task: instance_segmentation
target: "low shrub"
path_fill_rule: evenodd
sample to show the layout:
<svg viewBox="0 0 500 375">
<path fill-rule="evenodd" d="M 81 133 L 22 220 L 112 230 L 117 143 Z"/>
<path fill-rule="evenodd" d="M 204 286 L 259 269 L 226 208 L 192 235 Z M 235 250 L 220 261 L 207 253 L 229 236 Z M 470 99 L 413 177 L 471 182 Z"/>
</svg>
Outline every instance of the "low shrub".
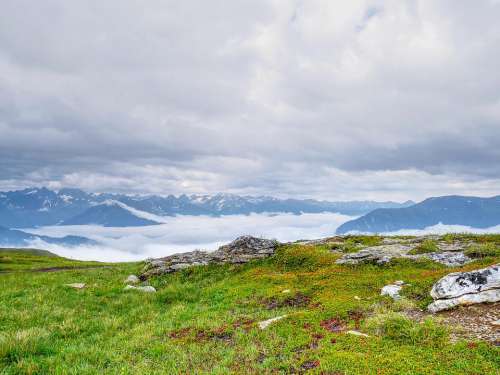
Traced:
<svg viewBox="0 0 500 375">
<path fill-rule="evenodd" d="M 408 254 L 414 255 L 421 254 L 432 253 L 438 251 L 439 249 L 435 241 L 433 240 L 429 239 L 425 240 L 420 244 L 409 252 Z"/>
<path fill-rule="evenodd" d="M 415 322 L 400 313 L 392 312 L 389 313 L 376 315 L 366 320 L 365 327 L 371 333 L 397 342 L 402 344 L 413 345 L 422 345 L 436 347 L 442 346 L 448 342 L 449 333 L 445 326 L 438 323 L 433 319 L 429 318 L 420 323 Z"/>
<path fill-rule="evenodd" d="M 330 265 L 334 262 L 335 258 L 330 252 L 324 249 L 319 249 L 311 246 L 293 245 L 283 247 L 278 250 L 272 260 L 277 266 L 285 270 L 294 270 L 299 269 L 307 271 L 312 271 L 323 266 Z"/>
<path fill-rule="evenodd" d="M 481 244 L 471 245 L 464 253 L 466 255 L 472 258 L 482 258 L 500 256 L 500 247 L 494 243 L 485 243 Z"/>
</svg>

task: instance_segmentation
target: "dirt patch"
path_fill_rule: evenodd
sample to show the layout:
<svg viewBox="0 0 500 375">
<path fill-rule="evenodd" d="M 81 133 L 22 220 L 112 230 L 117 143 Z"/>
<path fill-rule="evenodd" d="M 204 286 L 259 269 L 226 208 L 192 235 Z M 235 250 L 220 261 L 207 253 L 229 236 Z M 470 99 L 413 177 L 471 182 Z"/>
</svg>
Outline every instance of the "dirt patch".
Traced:
<svg viewBox="0 0 500 375">
<path fill-rule="evenodd" d="M 491 323 L 500 319 L 500 302 L 488 304 L 488 303 L 465 306 L 460 306 L 454 309 L 440 312 L 436 314 L 432 314 L 419 310 L 409 311 L 405 314 L 412 319 L 418 321 L 422 321 L 427 317 L 432 316 L 441 319 L 443 323 L 451 328 L 451 339 L 455 342 L 462 339 L 469 340 L 482 340 L 490 342 L 496 345 L 500 345 L 500 327 Z"/>
<path fill-rule="evenodd" d="M 195 339 L 196 341 L 213 340 L 221 341 L 226 342 L 230 342 L 233 336 L 233 332 L 227 331 L 227 326 L 222 326 L 212 330 L 199 330 L 196 332 Z"/>
<path fill-rule="evenodd" d="M 361 310 L 352 310 L 348 311 L 348 319 L 354 321 L 356 331 L 360 329 L 361 321 L 365 316 L 365 312 Z"/>
<path fill-rule="evenodd" d="M 180 339 L 186 337 L 191 333 L 192 329 L 193 328 L 188 327 L 177 330 L 173 331 L 171 331 L 168 335 L 169 337 L 173 339 Z"/>
<path fill-rule="evenodd" d="M 340 319 L 336 318 L 331 318 L 329 319 L 323 320 L 320 324 L 322 328 L 326 330 L 334 333 L 338 333 L 343 331 L 347 328 L 345 322 Z"/>
<path fill-rule="evenodd" d="M 256 321 L 253 319 L 240 319 L 233 323 L 232 325 L 234 329 L 242 328 L 245 332 L 247 332 L 252 329 L 256 325 Z"/>
<path fill-rule="evenodd" d="M 315 368 L 319 366 L 320 364 L 319 360 L 315 360 L 313 361 L 307 361 L 302 364 L 300 368 L 302 369 L 300 370 L 310 370 Z"/>
<path fill-rule="evenodd" d="M 298 293 L 294 295 L 283 299 L 275 297 L 265 299 L 263 303 L 269 311 L 270 310 L 285 307 L 292 307 L 296 308 L 305 307 L 310 304 L 311 298 L 303 293 Z"/>
</svg>

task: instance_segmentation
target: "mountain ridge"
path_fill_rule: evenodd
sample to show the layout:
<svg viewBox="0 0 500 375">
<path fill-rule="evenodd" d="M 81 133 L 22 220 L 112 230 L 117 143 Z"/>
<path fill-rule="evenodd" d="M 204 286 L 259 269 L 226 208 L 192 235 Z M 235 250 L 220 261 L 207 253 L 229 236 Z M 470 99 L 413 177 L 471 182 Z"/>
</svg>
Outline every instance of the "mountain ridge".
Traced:
<svg viewBox="0 0 500 375">
<path fill-rule="evenodd" d="M 192 215 L 196 216 L 247 215 L 253 213 L 290 213 L 294 214 L 331 212 L 353 216 L 361 215 L 381 207 L 396 207 L 407 206 L 414 202 L 399 203 L 395 202 L 355 201 L 338 202 L 322 201 L 310 199 L 283 199 L 266 196 L 253 196 L 222 193 L 211 195 L 189 195 L 184 194 L 176 196 L 143 195 L 145 196 L 107 193 L 88 193 L 79 189 L 70 189 L 66 188 L 55 191 L 43 187 L 4 192 L 0 192 L 0 225 L 10 228 L 29 228 L 33 227 L 64 224 L 70 222 L 75 218 L 90 210 L 86 215 L 92 217 L 95 206 L 110 200 L 119 202 L 133 209 L 158 216 Z M 102 212 L 103 217 L 96 222 L 105 221 L 104 216 L 113 214 Z"/>
<path fill-rule="evenodd" d="M 421 202 L 408 207 L 394 208 L 380 208 L 356 219 L 346 222 L 337 228 L 337 234 L 345 234 L 350 232 L 371 233 L 377 233 L 392 232 L 405 229 L 423 229 L 437 224 L 452 225 L 461 225 L 476 228 L 488 228 L 500 224 L 500 195 L 487 198 L 455 195 L 428 198 Z"/>
</svg>

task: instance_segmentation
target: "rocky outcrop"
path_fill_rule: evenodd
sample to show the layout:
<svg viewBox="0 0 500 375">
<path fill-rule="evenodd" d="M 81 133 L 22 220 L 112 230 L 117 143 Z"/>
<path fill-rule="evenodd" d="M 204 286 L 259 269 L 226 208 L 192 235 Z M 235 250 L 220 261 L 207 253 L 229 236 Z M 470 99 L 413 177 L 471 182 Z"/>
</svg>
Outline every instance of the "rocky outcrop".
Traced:
<svg viewBox="0 0 500 375">
<path fill-rule="evenodd" d="M 222 246 L 217 250 L 213 252 L 197 251 L 172 255 L 164 258 L 149 260 L 147 261 L 140 278 L 144 280 L 150 277 L 170 273 L 193 266 L 206 265 L 211 263 L 215 263 L 219 264 L 224 263 L 239 264 L 246 263 L 252 260 L 264 258 L 273 255 L 280 242 L 273 240 L 263 239 L 250 236 L 242 236 L 227 245 Z"/>
<path fill-rule="evenodd" d="M 407 255 L 412 248 L 410 245 L 396 243 L 398 244 L 381 245 L 379 246 L 368 247 L 357 252 L 346 254 L 335 263 L 340 264 L 354 264 L 367 263 L 384 264 L 390 262 L 393 258 L 400 257 L 416 257 Z"/>
<path fill-rule="evenodd" d="M 344 254 L 336 263 L 339 264 L 353 264 L 370 263 L 382 265 L 388 263 L 395 258 L 403 258 L 416 260 L 419 259 L 430 259 L 434 261 L 450 267 L 461 266 L 472 260 L 464 254 L 465 244 L 458 242 L 454 242 L 450 243 L 442 242 L 437 243 L 438 252 L 411 255 L 411 251 L 421 244 L 425 240 L 434 239 L 430 236 L 427 236 L 410 239 L 384 239 L 382 245 L 377 246 L 365 247 L 357 252 Z"/>
<path fill-rule="evenodd" d="M 496 265 L 475 271 L 459 273 L 452 273 L 440 279 L 433 287 L 430 294 L 434 301 L 427 307 L 430 312 L 436 312 L 449 309 L 459 305 L 467 305 L 488 302 L 496 302 L 500 301 L 500 263 Z"/>
</svg>

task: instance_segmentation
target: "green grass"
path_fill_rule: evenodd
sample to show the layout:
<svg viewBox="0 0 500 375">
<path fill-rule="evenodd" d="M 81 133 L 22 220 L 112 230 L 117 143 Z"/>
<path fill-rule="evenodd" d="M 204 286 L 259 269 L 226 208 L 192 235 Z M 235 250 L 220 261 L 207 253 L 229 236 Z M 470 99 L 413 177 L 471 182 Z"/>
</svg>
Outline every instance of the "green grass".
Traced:
<svg viewBox="0 0 500 375">
<path fill-rule="evenodd" d="M 420 244 L 409 252 L 409 254 L 414 255 L 430 253 L 437 252 L 439 249 L 435 240 L 427 239 Z"/>
<path fill-rule="evenodd" d="M 56 255 L 44 250 L 28 249 L 0 249 L 0 273 L 24 271 L 47 270 L 54 268 L 65 268 L 86 267 L 105 266 L 105 264 L 96 262 L 85 262 L 72 260 L 56 256 Z"/>
<path fill-rule="evenodd" d="M 496 257 L 500 256 L 500 245 L 495 243 L 489 242 L 484 243 L 472 245 L 463 253 L 468 256 L 472 258 L 477 258 Z"/>
<path fill-rule="evenodd" d="M 152 294 L 123 291 L 123 280 L 131 273 L 138 273 L 143 265 L 139 263 L 118 264 L 110 268 L 73 269 L 62 272 L 32 272 L 38 268 L 96 266 L 96 264 L 20 252 L 0 253 L 2 257 L 9 256 L 8 261 L 0 264 L 17 272 L 0 274 L 0 374 L 242 374 L 285 374 L 302 371 L 312 363 L 315 367 L 309 373 L 369 374 L 498 374 L 500 370 L 500 350 L 489 344 L 449 343 L 447 329 L 434 321 L 415 323 L 394 312 L 422 302 L 427 296 L 433 282 L 450 272 L 480 267 L 500 261 L 498 257 L 481 259 L 465 267 L 449 269 L 430 261 L 414 262 L 406 260 L 396 261 L 387 266 L 341 266 L 334 263 L 338 256 L 319 246 L 282 246 L 274 257 L 240 266 L 216 265 L 192 268 L 150 280 L 159 292 Z M 381 286 L 400 279 L 412 285 L 402 290 L 407 301 L 399 306 L 379 296 Z M 346 329 L 357 329 L 370 334 L 368 339 L 328 330 L 328 323 L 335 322 Z M 287 314 L 286 318 L 263 330 L 257 328 L 256 322 Z M 69 289 L 64 284 L 83 281 L 88 286 L 82 290 Z"/>
</svg>

